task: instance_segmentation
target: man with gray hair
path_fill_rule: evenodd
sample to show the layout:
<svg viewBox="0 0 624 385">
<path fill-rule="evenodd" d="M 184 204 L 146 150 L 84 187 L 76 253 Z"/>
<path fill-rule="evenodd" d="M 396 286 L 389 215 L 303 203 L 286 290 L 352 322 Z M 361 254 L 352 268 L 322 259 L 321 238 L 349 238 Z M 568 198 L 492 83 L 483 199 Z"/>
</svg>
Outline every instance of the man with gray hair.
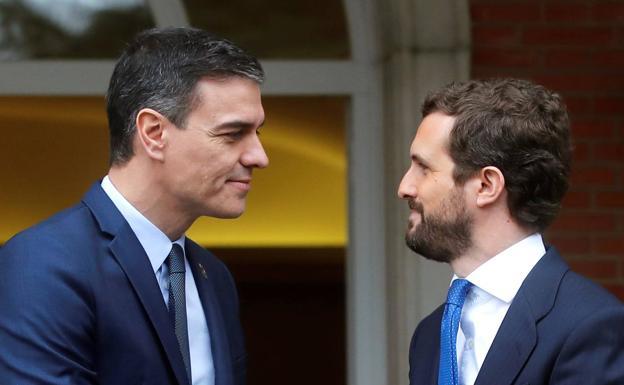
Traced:
<svg viewBox="0 0 624 385">
<path fill-rule="evenodd" d="M 265 119 L 259 88 L 264 73 L 258 61 L 229 42 L 198 29 L 170 28 L 144 31 L 126 48 L 114 69 L 107 96 L 110 137 L 110 168 L 107 176 L 92 186 L 80 203 L 15 236 L 0 251 L 0 381 L 3 385 L 60 384 L 241 385 L 245 383 L 246 357 L 239 319 L 237 291 L 228 269 L 210 253 L 184 236 L 186 231 L 199 216 L 234 218 L 243 214 L 254 168 L 267 167 L 268 159 L 257 135 Z"/>
</svg>

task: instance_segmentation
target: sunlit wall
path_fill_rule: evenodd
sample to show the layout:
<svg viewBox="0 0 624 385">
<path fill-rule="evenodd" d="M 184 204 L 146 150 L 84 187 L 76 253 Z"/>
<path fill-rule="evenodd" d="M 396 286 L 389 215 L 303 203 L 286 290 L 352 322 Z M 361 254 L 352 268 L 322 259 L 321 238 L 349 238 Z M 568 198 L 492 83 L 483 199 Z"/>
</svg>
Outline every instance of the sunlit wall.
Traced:
<svg viewBox="0 0 624 385">
<path fill-rule="evenodd" d="M 253 184 L 245 214 L 241 218 L 233 220 L 200 219 L 188 232 L 192 238 L 207 246 L 253 247 L 257 246 L 318 247 L 344 246 L 346 242 L 346 187 L 345 110 L 349 101 L 345 98 L 313 97 L 264 98 L 267 120 L 261 136 L 271 162 L 269 168 L 255 171 Z M 108 136 L 103 97 L 1 97 L 0 114 L 2 129 L 2 141 L 0 155 L 0 213 L 0 244 L 17 232 L 78 201 L 91 184 L 107 172 Z"/>
</svg>

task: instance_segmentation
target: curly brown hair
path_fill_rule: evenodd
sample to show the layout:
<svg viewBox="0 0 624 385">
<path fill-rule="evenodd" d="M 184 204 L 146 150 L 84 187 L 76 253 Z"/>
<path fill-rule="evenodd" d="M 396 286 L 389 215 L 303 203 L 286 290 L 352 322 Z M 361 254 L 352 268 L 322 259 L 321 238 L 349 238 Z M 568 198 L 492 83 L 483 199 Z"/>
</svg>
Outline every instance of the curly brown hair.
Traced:
<svg viewBox="0 0 624 385">
<path fill-rule="evenodd" d="M 540 231 L 544 230 L 556 216 L 569 185 L 568 181 L 572 151 L 568 115 L 561 97 L 548 89 L 525 80 L 503 79 L 475 80 L 453 83 L 428 95 L 422 106 L 423 117 L 435 112 L 440 112 L 456 118 L 449 140 L 449 152 L 455 164 L 454 177 L 456 183 L 462 184 L 486 165 L 497 167 L 504 175 L 510 213 L 523 226 Z"/>
</svg>

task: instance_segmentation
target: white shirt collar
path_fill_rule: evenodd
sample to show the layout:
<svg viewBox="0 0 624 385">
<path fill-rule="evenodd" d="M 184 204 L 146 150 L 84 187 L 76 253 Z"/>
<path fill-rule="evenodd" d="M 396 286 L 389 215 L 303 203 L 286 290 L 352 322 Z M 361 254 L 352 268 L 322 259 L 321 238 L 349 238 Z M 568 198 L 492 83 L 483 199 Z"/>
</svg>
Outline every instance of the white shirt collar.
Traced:
<svg viewBox="0 0 624 385">
<path fill-rule="evenodd" d="M 123 196 L 115 187 L 110 180 L 108 176 L 105 176 L 100 185 L 128 223 L 138 239 L 146 253 L 150 261 L 152 268 L 155 273 L 159 270 L 171 250 L 172 242 L 161 230 L 152 223 L 133 206 Z M 184 251 L 185 235 L 173 242 L 180 245 Z"/>
<path fill-rule="evenodd" d="M 526 277 L 545 253 L 545 248 L 540 234 L 535 233 L 507 248 L 484 263 L 465 278 L 476 286 L 493 296 L 507 303 L 512 301 Z M 454 275 L 453 280 L 459 278 Z"/>
</svg>

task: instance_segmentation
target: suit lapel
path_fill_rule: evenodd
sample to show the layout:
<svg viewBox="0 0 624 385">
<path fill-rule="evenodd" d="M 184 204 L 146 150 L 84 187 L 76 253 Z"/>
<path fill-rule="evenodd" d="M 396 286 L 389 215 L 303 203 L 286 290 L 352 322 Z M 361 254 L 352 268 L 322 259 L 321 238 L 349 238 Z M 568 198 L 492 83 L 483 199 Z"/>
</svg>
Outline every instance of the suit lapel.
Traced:
<svg viewBox="0 0 624 385">
<path fill-rule="evenodd" d="M 233 383 L 232 372 L 232 366 L 229 342 L 226 333 L 226 326 L 221 313 L 221 308 L 218 302 L 214 279 L 211 275 L 211 270 L 208 261 L 201 255 L 206 252 L 194 243 L 187 240 L 185 249 L 198 291 L 209 329 L 212 355 L 215 371 L 215 385 L 230 385 Z"/>
<path fill-rule="evenodd" d="M 569 269 L 558 253 L 553 247 L 549 247 L 546 253 L 531 271 L 521 286 L 508 311 L 490 348 L 476 380 L 474 385 L 482 385 L 495 383 L 499 385 L 507 385 L 512 383 L 523 367 L 538 342 L 537 331 L 537 323 L 550 312 L 554 304 L 558 289 L 563 276 Z"/>
<path fill-rule="evenodd" d="M 166 353 L 170 364 L 179 385 L 188 384 L 186 373 L 176 337 L 159 287 L 157 283 L 147 255 L 130 227 L 102 189 L 98 183 L 88 192 L 83 201 L 91 210 L 103 231 L 114 236 L 109 246 L 112 254 L 126 275 L 146 312 Z"/>
<path fill-rule="evenodd" d="M 438 344 L 436 345 L 436 349 L 434 349 L 434 354 L 433 358 L 434 362 L 432 366 L 432 370 L 430 378 L 431 379 L 430 384 L 438 384 L 439 376 L 440 351 L 440 343 L 439 345 L 440 338 L 438 338 Z M 437 335 L 440 336 L 440 331 L 438 328 Z"/>
<path fill-rule="evenodd" d="M 498 332 L 479 372 L 475 385 L 488 384 L 506 385 L 511 384 L 531 353 L 536 343 L 536 325 L 525 297 L 519 292 L 513 302 Z"/>
<path fill-rule="evenodd" d="M 432 349 L 432 355 L 433 363 L 431 366 L 430 380 L 429 384 L 438 384 L 439 371 L 440 353 L 440 333 L 441 323 L 443 315 L 444 309 L 444 305 L 437 309 L 437 312 L 433 318 L 435 327 L 435 333 L 432 333 L 433 343 L 434 349 Z"/>
<path fill-rule="evenodd" d="M 111 251 L 126 274 L 142 304 L 162 344 L 179 384 L 188 384 L 185 368 L 175 334 L 162 295 L 150 266 L 148 258 L 133 232 L 129 229 L 117 235 L 110 245 Z"/>
<path fill-rule="evenodd" d="M 414 333 L 410 347 L 409 362 L 410 360 L 410 385 L 429 385 L 438 384 L 438 376 L 440 352 L 440 329 L 441 321 L 444 305 L 442 305 L 422 321 Z"/>
<path fill-rule="evenodd" d="M 432 351 L 432 355 L 433 363 L 431 367 L 432 372 L 430 374 L 430 384 L 438 384 L 439 374 L 440 352 L 440 332 L 441 322 L 443 311 L 439 313 L 439 317 L 436 317 L 438 327 L 434 330 L 436 330 L 435 337 L 436 335 L 435 341 L 436 339 L 435 347 Z"/>
</svg>

